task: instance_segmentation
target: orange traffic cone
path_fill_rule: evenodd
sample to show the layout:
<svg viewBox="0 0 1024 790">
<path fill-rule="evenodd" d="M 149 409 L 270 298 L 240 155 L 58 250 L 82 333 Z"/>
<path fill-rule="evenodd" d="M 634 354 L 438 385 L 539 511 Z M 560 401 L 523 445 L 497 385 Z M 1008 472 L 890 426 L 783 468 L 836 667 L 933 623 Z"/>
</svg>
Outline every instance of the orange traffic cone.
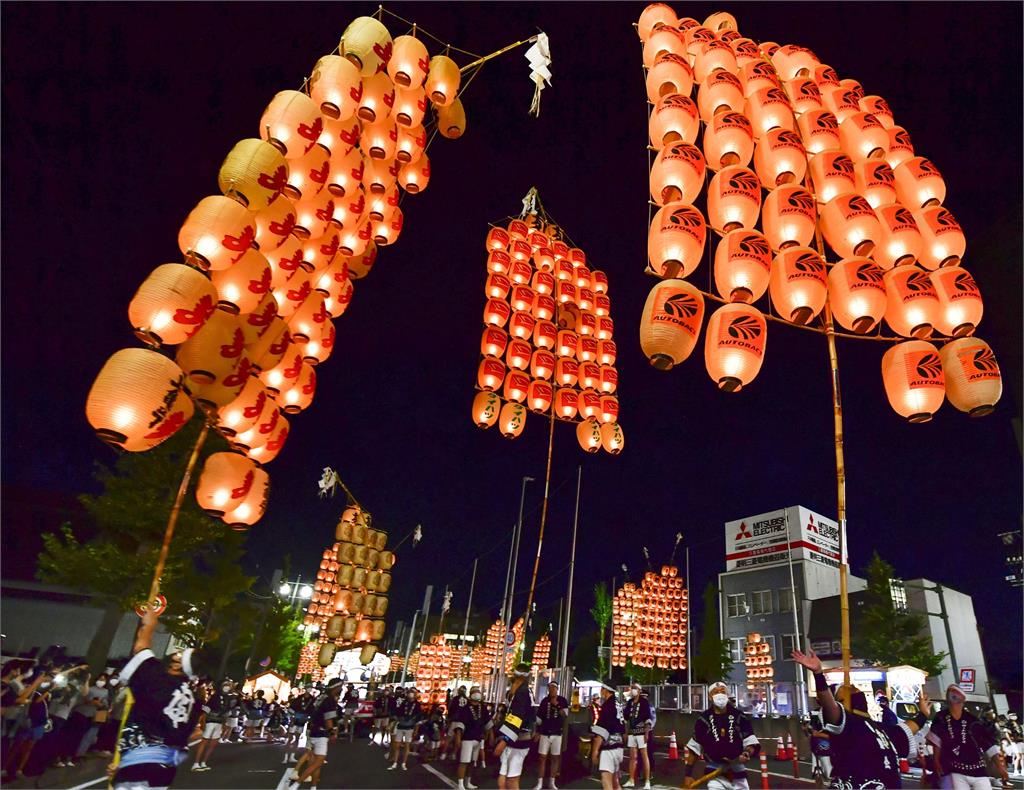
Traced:
<svg viewBox="0 0 1024 790">
<path fill-rule="evenodd" d="M 780 760 L 786 760 L 786 752 L 782 737 L 781 735 L 776 738 L 776 750 L 773 759 Z"/>
<path fill-rule="evenodd" d="M 668 759 L 673 760 L 679 760 L 679 754 L 675 732 L 673 730 L 670 735 L 670 739 L 668 755 Z"/>
<path fill-rule="evenodd" d="M 909 760 L 905 757 L 901 757 L 899 761 L 899 769 L 901 774 L 909 774 L 910 772 Z"/>
<path fill-rule="evenodd" d="M 786 746 L 786 759 L 790 760 L 794 759 L 795 753 L 795 746 L 793 741 L 789 732 L 787 732 L 785 736 Z"/>
</svg>

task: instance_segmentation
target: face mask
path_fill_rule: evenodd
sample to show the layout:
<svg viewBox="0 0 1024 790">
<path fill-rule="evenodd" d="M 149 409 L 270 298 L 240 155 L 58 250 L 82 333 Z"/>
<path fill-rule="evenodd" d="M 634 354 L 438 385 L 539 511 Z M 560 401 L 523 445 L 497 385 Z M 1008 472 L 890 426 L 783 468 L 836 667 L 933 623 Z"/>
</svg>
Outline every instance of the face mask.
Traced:
<svg viewBox="0 0 1024 790">
<path fill-rule="evenodd" d="M 725 694 L 716 694 L 712 696 L 712 701 L 715 706 L 719 708 L 725 708 L 728 702 L 728 696 Z"/>
<path fill-rule="evenodd" d="M 231 691 L 231 686 L 229 685 L 223 685 L 221 689 L 223 693 L 227 693 Z"/>
<path fill-rule="evenodd" d="M 110 683 L 113 687 L 119 683 L 119 678 L 114 678 L 110 679 Z"/>
<path fill-rule="evenodd" d="M 475 693 L 471 694 L 471 699 L 475 701 L 479 701 L 482 697 L 482 694 L 478 692 L 473 692 Z"/>
<path fill-rule="evenodd" d="M 40 684 L 40 689 L 48 689 L 51 685 L 50 681 L 45 681 Z"/>
<path fill-rule="evenodd" d="M 639 690 L 634 689 L 630 689 L 630 696 L 633 698 L 637 698 L 639 695 Z"/>
<path fill-rule="evenodd" d="M 98 688 L 102 688 L 106 686 L 106 681 L 104 680 L 97 680 L 95 684 Z"/>
</svg>

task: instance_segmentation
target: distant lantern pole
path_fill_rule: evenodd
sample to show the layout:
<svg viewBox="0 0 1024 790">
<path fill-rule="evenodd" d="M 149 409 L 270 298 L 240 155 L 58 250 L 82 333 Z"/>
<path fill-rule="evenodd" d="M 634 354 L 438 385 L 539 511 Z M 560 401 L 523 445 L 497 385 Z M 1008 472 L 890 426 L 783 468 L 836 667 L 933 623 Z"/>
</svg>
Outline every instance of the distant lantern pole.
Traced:
<svg viewBox="0 0 1024 790">
<path fill-rule="evenodd" d="M 700 23 L 658 3 L 645 8 L 636 27 L 642 43 L 649 111 L 650 206 L 647 272 L 662 279 L 650 293 L 641 318 L 641 346 L 655 368 L 667 370 L 683 362 L 697 346 L 706 301 L 722 304 L 709 318 L 704 350 L 707 372 L 723 392 L 736 392 L 753 382 L 765 358 L 768 321 L 824 335 L 832 388 L 840 550 L 838 554 L 844 682 L 849 683 L 850 647 L 843 412 L 836 337 L 891 343 L 880 363 L 885 390 L 893 409 L 912 423 L 928 422 L 947 396 L 957 409 L 978 417 L 992 411 L 1001 394 L 1001 375 L 991 348 L 973 335 L 982 313 L 980 290 L 963 265 L 966 243 L 958 222 L 943 204 L 947 187 L 933 162 L 916 155 L 906 130 L 896 125 L 885 99 L 867 94 L 854 79 L 841 80 L 807 48 L 743 38 L 732 15 L 719 12 Z M 709 289 L 699 289 L 685 280 L 707 258 Z M 719 236 L 712 265 L 707 228 Z M 768 291 L 767 314 L 753 305 Z M 704 196 L 704 213 L 692 202 Z M 883 334 L 882 319 L 895 334 Z"/>
</svg>

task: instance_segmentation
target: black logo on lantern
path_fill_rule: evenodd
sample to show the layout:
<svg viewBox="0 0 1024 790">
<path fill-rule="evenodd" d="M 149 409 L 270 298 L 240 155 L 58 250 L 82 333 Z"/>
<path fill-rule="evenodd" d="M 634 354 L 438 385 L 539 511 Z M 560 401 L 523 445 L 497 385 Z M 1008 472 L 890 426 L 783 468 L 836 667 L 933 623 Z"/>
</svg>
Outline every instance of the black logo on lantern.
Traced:
<svg viewBox="0 0 1024 790">
<path fill-rule="evenodd" d="M 856 270 L 855 276 L 857 280 L 879 286 L 883 286 L 883 273 L 878 267 L 870 263 L 859 264 Z"/>
<path fill-rule="evenodd" d="M 994 353 L 990 348 L 982 348 L 973 355 L 973 360 L 974 365 L 978 370 L 991 373 L 999 373 L 999 368 Z"/>
<path fill-rule="evenodd" d="M 699 309 L 699 305 L 696 299 L 690 293 L 680 293 L 666 299 L 663 306 L 664 311 L 675 318 L 691 318 L 696 315 Z"/>
<path fill-rule="evenodd" d="M 936 380 L 940 378 L 942 373 L 941 361 L 936 353 L 927 353 L 917 362 L 916 369 L 918 375 L 925 379 L 932 380 Z"/>
<path fill-rule="evenodd" d="M 756 255 L 765 257 L 769 256 L 771 251 L 768 243 L 763 237 L 756 235 L 749 235 L 744 237 L 738 242 L 738 246 L 742 251 Z"/>
<path fill-rule="evenodd" d="M 916 293 L 923 293 L 932 290 L 932 286 L 929 278 L 927 274 L 919 271 L 915 271 L 908 276 L 905 282 L 905 286 L 907 290 Z"/>
<path fill-rule="evenodd" d="M 761 324 L 755 316 L 743 315 L 732 320 L 727 330 L 729 335 L 737 339 L 750 340 L 760 337 L 762 330 Z"/>
</svg>

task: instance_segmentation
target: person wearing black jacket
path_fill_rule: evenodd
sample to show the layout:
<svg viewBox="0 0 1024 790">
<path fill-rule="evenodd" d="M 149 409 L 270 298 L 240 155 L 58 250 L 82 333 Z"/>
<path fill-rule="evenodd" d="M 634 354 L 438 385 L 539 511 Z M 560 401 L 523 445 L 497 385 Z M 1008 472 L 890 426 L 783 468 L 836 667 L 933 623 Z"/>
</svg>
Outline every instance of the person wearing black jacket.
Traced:
<svg viewBox="0 0 1024 790">
<path fill-rule="evenodd" d="M 232 687 L 230 681 L 224 681 L 219 691 L 214 691 L 202 705 L 202 709 L 205 719 L 202 737 L 192 769 L 194 771 L 206 771 L 211 770 L 207 762 L 222 735 L 223 725 L 232 704 L 230 692 Z"/>
<path fill-rule="evenodd" d="M 1005 765 L 999 758 L 999 746 L 978 718 L 964 710 L 965 694 L 960 686 L 953 684 L 947 688 L 946 694 L 948 709 L 938 712 L 932 720 L 927 739 L 933 750 L 933 757 L 936 774 L 941 777 L 941 787 L 966 788 L 973 790 L 991 790 L 992 785 L 987 770 L 987 760 L 996 758 L 997 768 L 1004 782 L 1009 781 Z"/>
<path fill-rule="evenodd" d="M 477 760 L 491 715 L 490 709 L 482 700 L 482 694 L 479 686 L 472 686 L 467 704 L 456 708 L 452 716 L 459 716 L 458 721 L 461 725 L 462 737 L 459 758 L 460 762 L 457 770 L 458 790 L 476 790 L 476 786 L 471 782 L 472 776 L 467 778 L 467 773 Z"/>
<path fill-rule="evenodd" d="M 392 740 L 392 763 L 387 770 L 395 770 L 398 766 L 399 756 L 401 755 L 401 770 L 407 770 L 407 762 L 411 745 L 415 738 L 419 725 L 425 718 L 418 700 L 418 693 L 413 686 L 406 690 L 406 698 L 398 703 L 395 710 L 395 716 L 396 722 Z"/>
<path fill-rule="evenodd" d="M 457 695 L 448 699 L 446 707 L 448 714 L 448 724 L 443 752 L 441 756 L 443 760 L 450 754 L 453 759 L 458 759 L 461 751 L 460 747 L 462 736 L 461 711 L 468 704 L 467 688 L 463 685 L 458 688 Z"/>
<path fill-rule="evenodd" d="M 499 790 L 519 790 L 520 778 L 524 762 L 532 742 L 532 730 L 535 720 L 535 710 L 527 682 L 530 672 L 529 665 L 521 663 L 516 667 L 508 694 L 508 707 L 498 734 L 500 739 L 495 748 L 494 754 L 501 759 L 498 783 Z"/>
<path fill-rule="evenodd" d="M 645 790 L 650 790 L 651 767 L 647 747 L 647 741 L 651 726 L 652 714 L 649 700 L 641 695 L 642 689 L 639 683 L 633 681 L 629 690 L 629 697 L 624 708 L 627 731 L 627 745 L 630 751 L 629 779 L 626 784 L 626 788 L 633 788 L 635 783 L 639 783 L 638 764 L 642 758 Z"/>
<path fill-rule="evenodd" d="M 328 682 L 323 692 L 316 699 L 310 711 L 308 742 L 307 751 L 299 761 L 291 775 L 290 790 L 298 790 L 302 783 L 312 779 L 312 790 L 316 789 L 322 766 L 325 762 L 330 741 L 336 738 L 338 717 L 340 712 L 339 699 L 344 683 L 337 677 Z"/>
<path fill-rule="evenodd" d="M 550 787 L 557 790 L 556 782 L 559 772 L 562 748 L 563 730 L 569 705 L 568 700 L 558 694 L 559 688 L 557 681 L 553 680 L 548 685 L 548 695 L 539 704 L 537 713 L 538 723 L 538 731 L 534 738 L 538 741 L 538 781 L 534 790 L 541 790 L 549 753 L 551 757 L 551 766 Z"/>
<path fill-rule="evenodd" d="M 593 766 L 599 768 L 603 790 L 621 790 L 619 782 L 619 772 L 623 757 L 623 736 L 625 732 L 625 724 L 622 713 L 622 709 L 616 697 L 616 691 L 610 680 L 602 682 L 600 693 L 601 703 L 597 718 L 591 729 L 593 736 L 591 751 L 591 761 Z"/>
<path fill-rule="evenodd" d="M 728 688 L 724 682 L 718 681 L 708 688 L 711 706 L 702 713 L 695 723 L 693 735 L 686 745 L 683 788 L 689 788 L 694 781 L 691 777 L 693 766 L 699 759 L 705 762 L 705 775 L 718 772 L 714 778 L 708 781 L 707 787 L 716 790 L 745 790 L 749 787 L 745 765 L 760 752 L 760 745 L 749 718 L 736 708 L 729 700 Z"/>
</svg>

